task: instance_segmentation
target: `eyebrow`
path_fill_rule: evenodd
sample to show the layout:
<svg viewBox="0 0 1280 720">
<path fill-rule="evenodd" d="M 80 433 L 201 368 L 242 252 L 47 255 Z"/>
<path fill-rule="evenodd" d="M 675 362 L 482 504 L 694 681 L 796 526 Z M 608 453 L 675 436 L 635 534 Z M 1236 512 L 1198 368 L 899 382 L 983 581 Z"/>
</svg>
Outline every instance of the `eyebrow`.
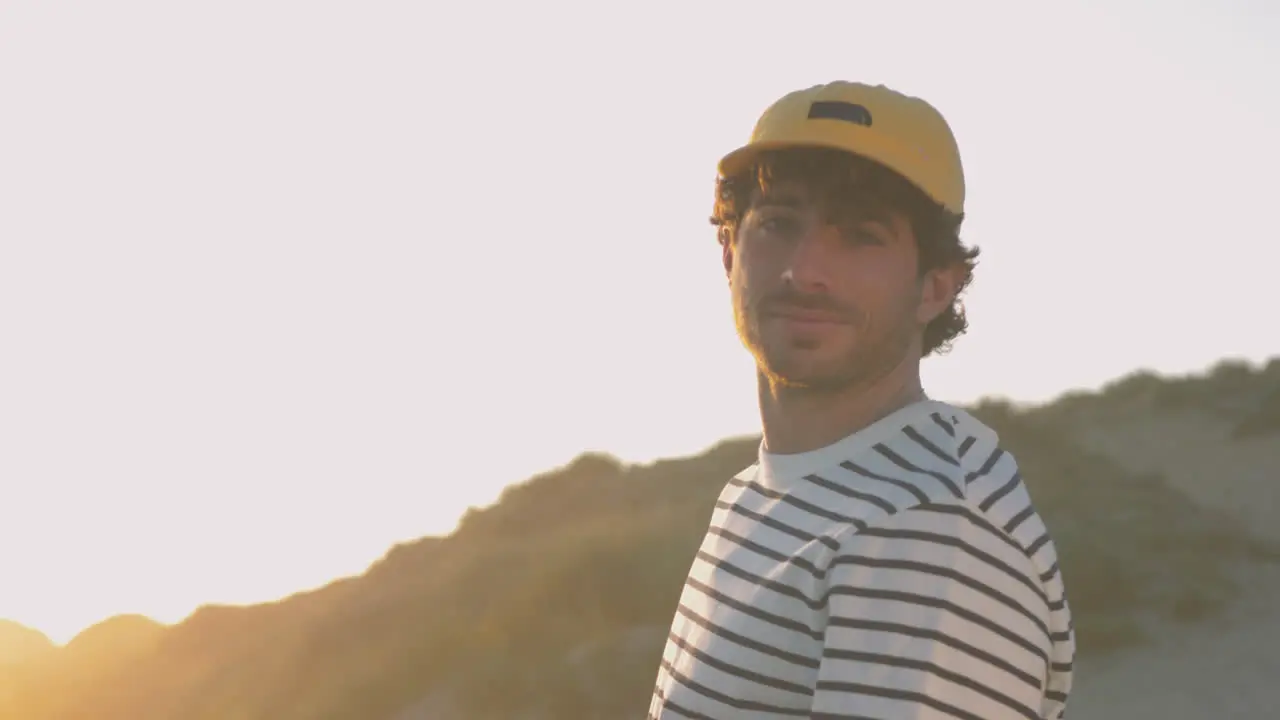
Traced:
<svg viewBox="0 0 1280 720">
<path fill-rule="evenodd" d="M 803 207 L 806 203 L 801 197 L 792 193 L 770 193 L 758 195 L 751 203 L 751 207 L 779 207 L 791 209 L 797 209 Z"/>
<path fill-rule="evenodd" d="M 836 215 L 843 215 L 856 222 L 868 222 L 877 223 L 888 227 L 892 227 L 891 214 L 888 209 L 875 203 L 851 203 L 852 209 Z M 750 209 L 755 209 L 767 207 L 791 209 L 799 209 L 804 207 L 809 203 L 803 197 L 791 192 L 760 194 L 751 204 Z"/>
</svg>

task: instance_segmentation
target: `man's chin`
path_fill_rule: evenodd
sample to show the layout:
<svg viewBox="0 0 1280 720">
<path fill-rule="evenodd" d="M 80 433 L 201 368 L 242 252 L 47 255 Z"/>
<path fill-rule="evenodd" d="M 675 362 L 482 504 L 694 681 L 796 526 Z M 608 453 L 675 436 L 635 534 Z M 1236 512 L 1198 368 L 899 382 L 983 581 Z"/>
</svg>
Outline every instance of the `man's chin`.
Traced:
<svg viewBox="0 0 1280 720">
<path fill-rule="evenodd" d="M 775 387 L 796 392 L 816 395 L 821 394 L 834 394 L 847 388 L 853 383 L 849 377 L 842 375 L 821 374 L 791 375 L 782 375 L 770 373 L 770 377 Z"/>
<path fill-rule="evenodd" d="M 791 356 L 784 358 L 767 358 L 762 368 L 767 376 L 777 385 L 797 389 L 822 390 L 834 390 L 846 386 L 851 380 L 848 368 L 838 363 L 830 362 L 821 362 L 816 358 L 807 358 Z"/>
</svg>

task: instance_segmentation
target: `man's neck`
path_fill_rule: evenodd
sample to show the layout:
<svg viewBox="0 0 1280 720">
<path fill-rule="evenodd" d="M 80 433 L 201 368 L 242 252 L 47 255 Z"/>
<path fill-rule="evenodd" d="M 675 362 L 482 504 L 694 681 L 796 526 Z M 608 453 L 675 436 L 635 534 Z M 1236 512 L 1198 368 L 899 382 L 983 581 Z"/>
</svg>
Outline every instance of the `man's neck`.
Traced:
<svg viewBox="0 0 1280 720">
<path fill-rule="evenodd" d="M 855 384 L 834 392 L 815 392 L 778 386 L 762 373 L 759 377 L 760 404 L 765 448 L 769 453 L 790 454 L 812 451 L 829 445 L 868 426 L 902 408 L 926 398 L 921 386 L 917 365 L 904 365 L 866 384 Z"/>
</svg>

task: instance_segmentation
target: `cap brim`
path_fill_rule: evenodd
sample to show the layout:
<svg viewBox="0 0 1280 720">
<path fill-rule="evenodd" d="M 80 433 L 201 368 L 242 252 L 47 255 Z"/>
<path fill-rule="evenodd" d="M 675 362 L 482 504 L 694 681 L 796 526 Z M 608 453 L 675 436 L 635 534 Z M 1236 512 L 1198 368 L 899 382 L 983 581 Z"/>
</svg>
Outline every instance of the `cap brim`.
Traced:
<svg viewBox="0 0 1280 720">
<path fill-rule="evenodd" d="M 877 160 L 873 155 L 855 151 L 844 145 L 811 140 L 796 141 L 775 140 L 755 142 L 745 145 L 723 156 L 718 165 L 718 172 L 723 178 L 735 175 L 746 170 L 757 160 L 760 155 L 768 151 L 797 148 L 817 148 L 838 150 L 849 154 L 874 160 Z"/>
</svg>

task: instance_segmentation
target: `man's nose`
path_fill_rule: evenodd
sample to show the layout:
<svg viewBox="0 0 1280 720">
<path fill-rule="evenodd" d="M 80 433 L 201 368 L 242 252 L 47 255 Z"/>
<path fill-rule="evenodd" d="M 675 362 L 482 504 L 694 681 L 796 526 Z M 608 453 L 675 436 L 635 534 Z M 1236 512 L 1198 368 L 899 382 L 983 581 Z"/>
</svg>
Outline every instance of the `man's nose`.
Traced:
<svg viewBox="0 0 1280 720">
<path fill-rule="evenodd" d="M 783 280 L 801 290 L 827 290 L 835 252 L 839 249 L 841 241 L 839 228 L 826 224 L 816 224 L 794 240 L 784 273 Z"/>
</svg>

